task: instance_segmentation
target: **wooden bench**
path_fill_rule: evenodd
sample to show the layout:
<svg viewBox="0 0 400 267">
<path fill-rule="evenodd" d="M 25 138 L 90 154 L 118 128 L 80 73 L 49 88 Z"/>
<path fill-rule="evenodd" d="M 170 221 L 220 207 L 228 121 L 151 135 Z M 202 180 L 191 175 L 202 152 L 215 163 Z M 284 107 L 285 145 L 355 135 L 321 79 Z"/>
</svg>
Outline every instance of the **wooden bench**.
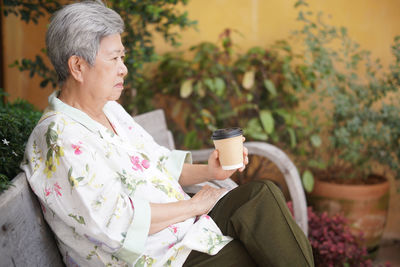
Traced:
<svg viewBox="0 0 400 267">
<path fill-rule="evenodd" d="M 20 173 L 13 181 L 13 186 L 0 195 L 0 266 L 51 266 L 53 267 L 64 266 L 61 256 L 57 248 L 55 240 L 51 231 L 43 218 L 39 204 L 28 184 L 24 173 Z M 245 145 L 248 149 L 250 154 L 254 154 L 267 157 L 277 166 L 284 176 L 293 203 L 296 222 L 307 235 L 307 209 L 305 197 L 297 169 L 284 152 L 276 147 L 266 143 L 258 142 L 246 142 Z M 172 149 L 175 147 L 171 132 L 168 130 L 163 110 L 156 110 L 135 117 L 135 120 L 147 130 L 155 139 L 160 144 Z M 212 149 L 204 149 L 206 150 L 192 151 L 193 161 L 198 162 L 207 160 Z M 232 188 L 238 185 L 229 179 L 224 181 L 216 181 L 210 182 L 211 186 Z M 200 189 L 202 185 L 197 185 L 185 188 L 186 191 L 193 193 Z"/>
</svg>

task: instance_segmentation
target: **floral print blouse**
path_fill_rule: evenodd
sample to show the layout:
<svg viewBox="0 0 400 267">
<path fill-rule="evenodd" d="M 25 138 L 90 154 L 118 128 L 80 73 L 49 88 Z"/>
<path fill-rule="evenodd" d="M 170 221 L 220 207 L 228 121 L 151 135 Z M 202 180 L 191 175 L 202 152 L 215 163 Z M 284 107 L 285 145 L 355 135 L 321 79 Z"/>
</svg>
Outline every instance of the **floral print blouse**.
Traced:
<svg viewBox="0 0 400 267">
<path fill-rule="evenodd" d="M 25 158 L 21 166 L 26 173 L 29 184 L 39 200 L 46 220 L 57 238 L 59 248 L 67 266 L 181 266 L 191 251 L 195 250 L 214 255 L 232 239 L 223 235 L 213 220 L 207 215 L 191 218 L 179 223 L 174 224 L 157 233 L 149 235 L 151 215 L 150 203 L 167 203 L 191 198 L 182 189 L 178 181 L 184 163 L 191 161 L 190 153 L 176 150 L 171 151 L 157 144 L 153 139 L 117 102 L 111 101 L 106 104 L 103 109 L 116 134 L 90 118 L 87 114 L 64 103 L 57 98 L 58 91 L 49 96 L 49 105 L 38 124 L 33 131 L 26 146 Z"/>
</svg>

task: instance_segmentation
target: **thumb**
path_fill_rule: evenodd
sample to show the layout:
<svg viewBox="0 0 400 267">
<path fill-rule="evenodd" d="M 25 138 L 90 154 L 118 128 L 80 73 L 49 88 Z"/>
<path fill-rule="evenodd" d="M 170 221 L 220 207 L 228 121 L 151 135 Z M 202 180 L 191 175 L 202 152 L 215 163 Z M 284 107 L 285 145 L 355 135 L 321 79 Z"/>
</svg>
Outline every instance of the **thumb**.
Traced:
<svg viewBox="0 0 400 267">
<path fill-rule="evenodd" d="M 219 155 L 218 149 L 217 151 L 216 148 L 213 152 L 213 155 L 214 159 L 218 159 Z"/>
</svg>

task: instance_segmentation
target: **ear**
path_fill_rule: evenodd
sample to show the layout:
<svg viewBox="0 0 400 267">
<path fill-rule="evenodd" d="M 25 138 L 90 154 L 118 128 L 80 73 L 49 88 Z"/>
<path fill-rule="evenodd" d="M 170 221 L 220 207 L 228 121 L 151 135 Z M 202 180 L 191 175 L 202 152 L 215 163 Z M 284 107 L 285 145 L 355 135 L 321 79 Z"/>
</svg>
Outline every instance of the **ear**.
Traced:
<svg viewBox="0 0 400 267">
<path fill-rule="evenodd" d="M 83 73 L 87 67 L 87 64 L 85 60 L 75 55 L 72 55 L 68 60 L 68 65 L 71 75 L 75 80 L 79 82 L 83 82 L 83 77 L 84 77 Z"/>
</svg>

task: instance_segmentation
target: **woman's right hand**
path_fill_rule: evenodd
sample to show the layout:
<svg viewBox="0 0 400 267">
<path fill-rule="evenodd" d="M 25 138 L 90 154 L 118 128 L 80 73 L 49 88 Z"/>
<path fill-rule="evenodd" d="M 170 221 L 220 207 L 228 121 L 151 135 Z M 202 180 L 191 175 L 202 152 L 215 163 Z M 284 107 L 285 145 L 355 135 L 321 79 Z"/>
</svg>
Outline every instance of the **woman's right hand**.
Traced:
<svg viewBox="0 0 400 267">
<path fill-rule="evenodd" d="M 222 194 L 228 190 L 224 188 L 215 188 L 208 185 L 204 185 L 201 190 L 196 193 L 191 199 L 192 204 L 196 212 L 196 215 L 202 215 L 208 213 Z"/>
</svg>

